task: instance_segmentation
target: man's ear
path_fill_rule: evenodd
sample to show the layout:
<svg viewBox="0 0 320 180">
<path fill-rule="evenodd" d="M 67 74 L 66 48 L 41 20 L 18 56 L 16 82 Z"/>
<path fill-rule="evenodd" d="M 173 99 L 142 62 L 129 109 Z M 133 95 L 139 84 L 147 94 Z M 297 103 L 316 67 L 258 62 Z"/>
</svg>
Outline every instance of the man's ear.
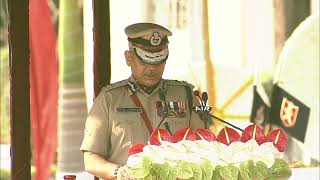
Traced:
<svg viewBox="0 0 320 180">
<path fill-rule="evenodd" d="M 132 59 L 132 55 L 131 55 L 130 51 L 126 50 L 124 53 L 124 54 L 126 61 L 127 65 L 130 66 L 131 66 Z"/>
</svg>

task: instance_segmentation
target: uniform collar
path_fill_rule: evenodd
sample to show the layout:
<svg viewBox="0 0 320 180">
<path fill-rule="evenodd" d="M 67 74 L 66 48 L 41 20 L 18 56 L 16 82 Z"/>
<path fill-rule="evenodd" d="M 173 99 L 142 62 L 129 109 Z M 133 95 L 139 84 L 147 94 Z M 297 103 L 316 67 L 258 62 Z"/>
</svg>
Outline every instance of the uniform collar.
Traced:
<svg viewBox="0 0 320 180">
<path fill-rule="evenodd" d="M 155 87 L 153 91 L 149 94 L 145 92 L 144 91 L 138 84 L 133 76 L 132 76 L 127 80 L 129 81 L 128 84 L 128 92 L 130 96 L 134 94 L 135 92 L 139 92 L 144 93 L 150 95 L 154 94 L 156 92 L 161 88 L 165 93 L 166 91 L 166 83 L 164 79 L 161 79 L 159 84 Z"/>
</svg>

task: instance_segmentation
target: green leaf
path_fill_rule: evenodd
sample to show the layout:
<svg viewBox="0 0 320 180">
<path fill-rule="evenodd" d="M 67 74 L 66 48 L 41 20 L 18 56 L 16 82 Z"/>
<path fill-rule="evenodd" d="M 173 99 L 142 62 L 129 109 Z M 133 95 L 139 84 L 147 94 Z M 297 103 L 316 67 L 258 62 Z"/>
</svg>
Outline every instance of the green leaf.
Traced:
<svg viewBox="0 0 320 180">
<path fill-rule="evenodd" d="M 223 179 L 219 173 L 219 169 L 223 168 L 221 167 L 223 166 L 218 165 L 214 168 L 216 169 L 212 172 L 212 180 L 222 180 Z"/>
<path fill-rule="evenodd" d="M 177 166 L 173 169 L 176 169 L 177 174 L 177 178 L 184 179 L 188 179 L 192 177 L 193 177 L 193 172 L 190 164 L 183 161 L 178 161 Z"/>
<path fill-rule="evenodd" d="M 191 166 L 193 173 L 193 177 L 189 179 L 192 180 L 203 180 L 202 175 L 202 170 L 199 164 L 193 163 L 189 165 Z"/>
<path fill-rule="evenodd" d="M 267 175 L 268 177 L 269 170 L 267 166 L 264 162 L 260 161 L 259 160 L 256 164 L 255 170 L 256 168 L 256 174 L 255 179 L 258 180 L 262 180 L 266 179 Z"/>
<path fill-rule="evenodd" d="M 250 160 L 246 162 L 248 170 L 249 170 L 249 176 L 253 178 L 256 177 L 256 173 L 257 175 L 256 170 L 256 169 L 253 161 L 251 160 Z"/>
<path fill-rule="evenodd" d="M 217 171 L 223 179 L 232 180 L 238 180 L 238 176 L 239 170 L 238 168 L 232 165 L 227 165 L 229 166 L 225 166 L 218 169 L 216 168 Z"/>
<path fill-rule="evenodd" d="M 152 159 L 148 157 L 144 157 L 142 161 L 142 168 L 150 170 L 149 169 L 151 168 L 152 164 Z"/>
<path fill-rule="evenodd" d="M 154 176 L 158 176 L 160 169 L 161 171 L 162 165 L 162 164 L 155 163 L 151 165 L 150 174 Z"/>
<path fill-rule="evenodd" d="M 176 180 L 177 178 L 177 173 L 178 175 L 177 170 L 176 168 L 171 168 L 173 169 L 170 169 L 168 177 L 168 180 Z"/>
<path fill-rule="evenodd" d="M 135 178 L 145 178 L 149 173 L 149 172 L 141 168 L 131 168 L 130 171 L 130 177 Z"/>
<path fill-rule="evenodd" d="M 153 176 L 150 174 L 144 178 L 142 179 L 145 180 L 153 180 Z"/>
<path fill-rule="evenodd" d="M 152 166 L 151 167 L 152 163 L 152 160 L 148 157 L 144 157 L 142 160 L 142 164 L 139 166 L 135 166 L 130 169 L 130 177 L 137 178 L 143 178 L 147 177 L 150 173 L 150 170 Z"/>
<path fill-rule="evenodd" d="M 170 168 L 170 167 L 168 163 L 166 163 L 162 165 L 161 168 L 158 173 L 158 177 L 160 177 L 160 179 L 165 180 L 167 180 L 169 176 Z"/>
<path fill-rule="evenodd" d="M 265 180 L 268 175 L 269 170 L 264 162 L 260 161 L 257 162 L 255 167 L 253 160 L 250 160 L 240 165 L 240 175 L 242 179 L 245 179 L 243 180 L 250 178 L 248 179 Z M 246 165 L 247 171 L 245 168 Z"/>
<path fill-rule="evenodd" d="M 214 169 L 209 160 L 204 160 L 200 165 L 201 170 L 202 168 L 202 179 L 205 180 L 211 180 L 213 173 L 213 171 Z"/>
<path fill-rule="evenodd" d="M 288 179 L 292 174 L 292 172 L 286 161 L 282 159 L 276 159 L 274 164 L 273 165 L 270 169 L 268 179 L 272 180 L 275 179 Z"/>
<path fill-rule="evenodd" d="M 237 179 L 242 180 L 250 180 L 252 179 L 250 175 L 250 172 L 248 167 L 248 163 L 241 163 L 240 165 L 239 178 Z"/>
</svg>

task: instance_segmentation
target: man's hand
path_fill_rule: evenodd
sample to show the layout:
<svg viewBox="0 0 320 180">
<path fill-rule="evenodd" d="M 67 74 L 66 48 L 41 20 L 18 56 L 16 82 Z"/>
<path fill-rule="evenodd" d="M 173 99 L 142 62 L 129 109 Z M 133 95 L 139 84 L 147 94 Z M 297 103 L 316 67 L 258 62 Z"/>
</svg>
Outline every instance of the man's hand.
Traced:
<svg viewBox="0 0 320 180">
<path fill-rule="evenodd" d="M 117 174 L 117 180 L 132 180 L 129 175 L 130 167 L 127 166 L 127 165 L 123 165 L 125 166 L 122 166 L 118 169 Z"/>
</svg>

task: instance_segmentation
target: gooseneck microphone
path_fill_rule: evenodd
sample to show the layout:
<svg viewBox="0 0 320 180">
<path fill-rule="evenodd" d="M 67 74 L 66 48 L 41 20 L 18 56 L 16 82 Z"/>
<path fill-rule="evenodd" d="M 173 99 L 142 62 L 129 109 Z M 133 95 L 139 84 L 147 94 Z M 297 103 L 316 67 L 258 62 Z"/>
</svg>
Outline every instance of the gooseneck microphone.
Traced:
<svg viewBox="0 0 320 180">
<path fill-rule="evenodd" d="M 195 90 L 194 93 L 194 95 L 200 98 L 201 98 L 199 95 L 199 91 L 197 90 Z"/>
<path fill-rule="evenodd" d="M 200 93 L 197 89 L 196 91 L 195 89 L 194 94 L 200 101 L 200 106 L 196 106 L 196 112 L 197 112 L 201 111 L 203 116 L 204 115 L 207 117 L 203 118 L 207 120 L 205 121 L 204 122 L 205 128 L 207 128 L 207 122 L 206 122 L 208 119 L 208 112 L 206 111 L 204 111 L 204 109 L 206 106 L 206 102 L 208 98 L 207 94 L 204 91 L 201 95 L 200 97 Z M 204 99 L 205 98 L 207 99 Z"/>
<path fill-rule="evenodd" d="M 211 107 L 209 107 L 207 106 L 208 96 L 207 92 L 202 92 L 202 96 L 201 94 L 202 99 L 203 109 L 207 109 L 208 107 L 208 111 L 206 111 L 204 115 L 206 116 L 204 117 L 206 120 L 205 124 L 205 128 L 209 128 L 207 126 L 207 122 L 209 119 L 209 115 L 208 117 L 210 110 L 211 112 Z"/>
<path fill-rule="evenodd" d="M 203 92 L 202 95 L 203 105 L 206 106 L 207 104 L 208 99 L 208 95 L 207 92 Z"/>
<path fill-rule="evenodd" d="M 200 100 L 200 105 L 203 106 L 205 106 L 201 103 L 203 103 L 203 101 L 200 95 L 200 92 L 197 90 L 194 91 L 194 96 L 198 97 Z"/>
<path fill-rule="evenodd" d="M 199 91 L 195 90 L 194 93 L 195 96 L 199 98 L 200 102 L 200 106 L 196 106 L 195 109 L 196 112 L 200 112 L 205 113 L 212 117 L 213 118 L 230 126 L 232 126 L 232 127 L 241 131 L 243 131 L 242 129 L 222 119 L 218 117 L 211 114 L 210 115 L 211 107 L 206 106 L 208 99 L 208 94 L 205 92 L 204 91 L 201 95 L 203 97 L 200 97 L 200 94 Z"/>
</svg>

